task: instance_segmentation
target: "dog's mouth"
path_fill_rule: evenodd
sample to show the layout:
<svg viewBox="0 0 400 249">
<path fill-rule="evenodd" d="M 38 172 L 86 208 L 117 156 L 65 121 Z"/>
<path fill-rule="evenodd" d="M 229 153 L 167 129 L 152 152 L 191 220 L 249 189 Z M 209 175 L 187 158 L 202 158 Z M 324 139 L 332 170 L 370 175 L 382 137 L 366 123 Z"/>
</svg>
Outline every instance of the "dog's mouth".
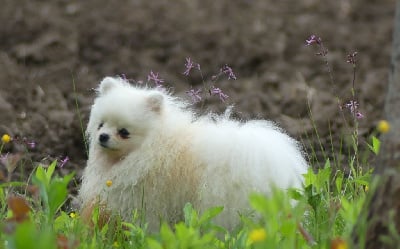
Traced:
<svg viewBox="0 0 400 249">
<path fill-rule="evenodd" d="M 108 148 L 106 149 L 110 148 L 106 145 L 108 144 L 103 143 L 99 143 L 100 146 L 104 148 Z"/>
<path fill-rule="evenodd" d="M 117 151 L 118 149 L 110 147 L 110 146 L 105 143 L 103 143 L 99 142 L 98 144 L 103 148 L 108 150 Z"/>
</svg>

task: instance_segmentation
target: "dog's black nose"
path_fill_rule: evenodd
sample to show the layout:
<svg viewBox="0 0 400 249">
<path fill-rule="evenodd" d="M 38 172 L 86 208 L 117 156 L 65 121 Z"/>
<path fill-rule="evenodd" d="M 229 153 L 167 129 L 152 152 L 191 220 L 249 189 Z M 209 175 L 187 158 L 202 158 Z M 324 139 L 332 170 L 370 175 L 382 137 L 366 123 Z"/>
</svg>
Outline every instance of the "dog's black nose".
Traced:
<svg viewBox="0 0 400 249">
<path fill-rule="evenodd" d="M 109 139 L 109 135 L 105 133 L 102 133 L 101 135 L 100 133 L 99 140 L 102 144 L 103 143 L 107 142 Z"/>
</svg>

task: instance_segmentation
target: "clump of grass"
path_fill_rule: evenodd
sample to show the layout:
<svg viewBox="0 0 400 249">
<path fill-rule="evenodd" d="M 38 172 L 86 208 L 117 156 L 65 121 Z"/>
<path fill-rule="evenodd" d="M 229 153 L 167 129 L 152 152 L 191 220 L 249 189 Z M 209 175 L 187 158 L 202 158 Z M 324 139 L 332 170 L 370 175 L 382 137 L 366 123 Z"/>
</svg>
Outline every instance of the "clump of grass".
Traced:
<svg viewBox="0 0 400 249">
<path fill-rule="evenodd" d="M 66 213 L 61 207 L 67 198 L 68 183 L 72 178 L 73 174 L 61 177 L 54 174 L 57 163 L 53 162 L 50 166 L 39 166 L 35 171 L 31 185 L 34 190 L 25 194 L 9 193 L 10 184 L 1 184 L 0 201 L 3 205 L 0 210 L 1 224 L 0 244 L 6 248 L 171 248 L 329 248 L 330 244 L 346 244 L 366 196 L 365 183 L 358 179 L 348 179 L 341 175 L 336 178 L 335 188 L 330 190 L 330 182 L 332 171 L 329 165 L 315 174 L 311 169 L 305 176 L 305 190 L 292 189 L 287 192 L 277 189 L 269 198 L 259 194 L 252 195 L 249 201 L 253 209 L 253 215 L 241 215 L 242 225 L 234 231 L 228 231 L 214 224 L 214 220 L 224 207 L 214 207 L 200 214 L 188 203 L 183 207 L 185 220 L 176 224 L 162 224 L 160 231 L 153 234 L 148 233 L 145 226 L 138 226 L 138 213 L 133 213 L 131 222 L 124 222 L 118 219 L 99 226 L 99 213 L 95 211 L 92 218 L 94 228 L 82 222 L 79 212 Z"/>
</svg>

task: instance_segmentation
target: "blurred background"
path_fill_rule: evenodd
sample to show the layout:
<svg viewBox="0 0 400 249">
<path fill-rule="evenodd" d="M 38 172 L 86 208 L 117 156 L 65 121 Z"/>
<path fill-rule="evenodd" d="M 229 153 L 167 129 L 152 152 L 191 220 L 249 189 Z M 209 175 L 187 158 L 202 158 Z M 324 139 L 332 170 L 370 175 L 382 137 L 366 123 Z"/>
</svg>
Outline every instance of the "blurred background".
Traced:
<svg viewBox="0 0 400 249">
<path fill-rule="evenodd" d="M 202 85 L 200 74 L 195 70 L 188 76 L 183 75 L 187 56 L 200 65 L 204 80 L 208 80 L 227 63 L 233 70 L 238 80 L 222 78 L 215 84 L 229 96 L 225 104 L 214 97 L 204 107 L 194 106 L 200 114 L 208 111 L 223 112 L 227 105 L 235 105 L 234 117 L 239 119 L 264 118 L 273 120 L 304 144 L 307 153 L 319 158 L 325 148 L 329 157 L 332 147 L 345 149 L 353 126 L 348 110 L 339 109 L 338 98 L 343 105 L 352 99 L 353 66 L 346 62 L 348 54 L 357 51 L 356 76 L 355 87 L 359 110 L 365 116 L 358 121 L 360 138 L 366 138 L 378 121 L 383 118 L 383 106 L 389 71 L 395 0 L 344 0 L 328 1 L 310 0 L 284 1 L 260 0 L 185 0 L 165 1 L 129 0 L 119 1 L 89 0 L 83 1 L 51 0 L 2 0 L 0 11 L 0 134 L 7 133 L 20 140 L 36 142 L 35 148 L 26 148 L 23 143 L 9 143 L 3 148 L 0 168 L 4 175 L 28 176 L 36 163 L 47 163 L 55 158 L 69 160 L 60 171 L 65 173 L 77 169 L 78 180 L 87 157 L 82 132 L 86 126 L 91 104 L 95 96 L 93 89 L 104 76 L 124 75 L 129 79 L 146 81 L 150 71 L 158 72 L 168 88 L 181 97 L 187 98 L 185 91 Z M 326 58 L 315 54 L 319 51 L 316 45 L 306 47 L 306 41 L 313 33 L 321 38 L 328 51 Z M 325 58 L 329 61 L 333 79 L 333 84 L 325 64 Z M 325 162 L 313 160 L 314 167 Z M 318 131 L 321 147 L 315 131 L 314 124 Z"/>
</svg>

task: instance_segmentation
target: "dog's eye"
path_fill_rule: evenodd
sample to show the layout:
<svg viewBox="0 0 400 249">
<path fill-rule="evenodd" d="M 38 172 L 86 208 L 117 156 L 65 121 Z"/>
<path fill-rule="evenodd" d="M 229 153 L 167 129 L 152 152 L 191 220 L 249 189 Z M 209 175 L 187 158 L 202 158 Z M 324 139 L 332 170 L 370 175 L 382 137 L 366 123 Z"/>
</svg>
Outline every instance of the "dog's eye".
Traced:
<svg viewBox="0 0 400 249">
<path fill-rule="evenodd" d="M 123 128 L 119 130 L 118 133 L 121 138 L 125 139 L 129 138 L 130 133 L 129 133 L 127 129 Z"/>
<path fill-rule="evenodd" d="M 98 129 L 98 130 L 103 127 L 104 122 L 103 124 L 103 122 L 99 124 Z"/>
</svg>

